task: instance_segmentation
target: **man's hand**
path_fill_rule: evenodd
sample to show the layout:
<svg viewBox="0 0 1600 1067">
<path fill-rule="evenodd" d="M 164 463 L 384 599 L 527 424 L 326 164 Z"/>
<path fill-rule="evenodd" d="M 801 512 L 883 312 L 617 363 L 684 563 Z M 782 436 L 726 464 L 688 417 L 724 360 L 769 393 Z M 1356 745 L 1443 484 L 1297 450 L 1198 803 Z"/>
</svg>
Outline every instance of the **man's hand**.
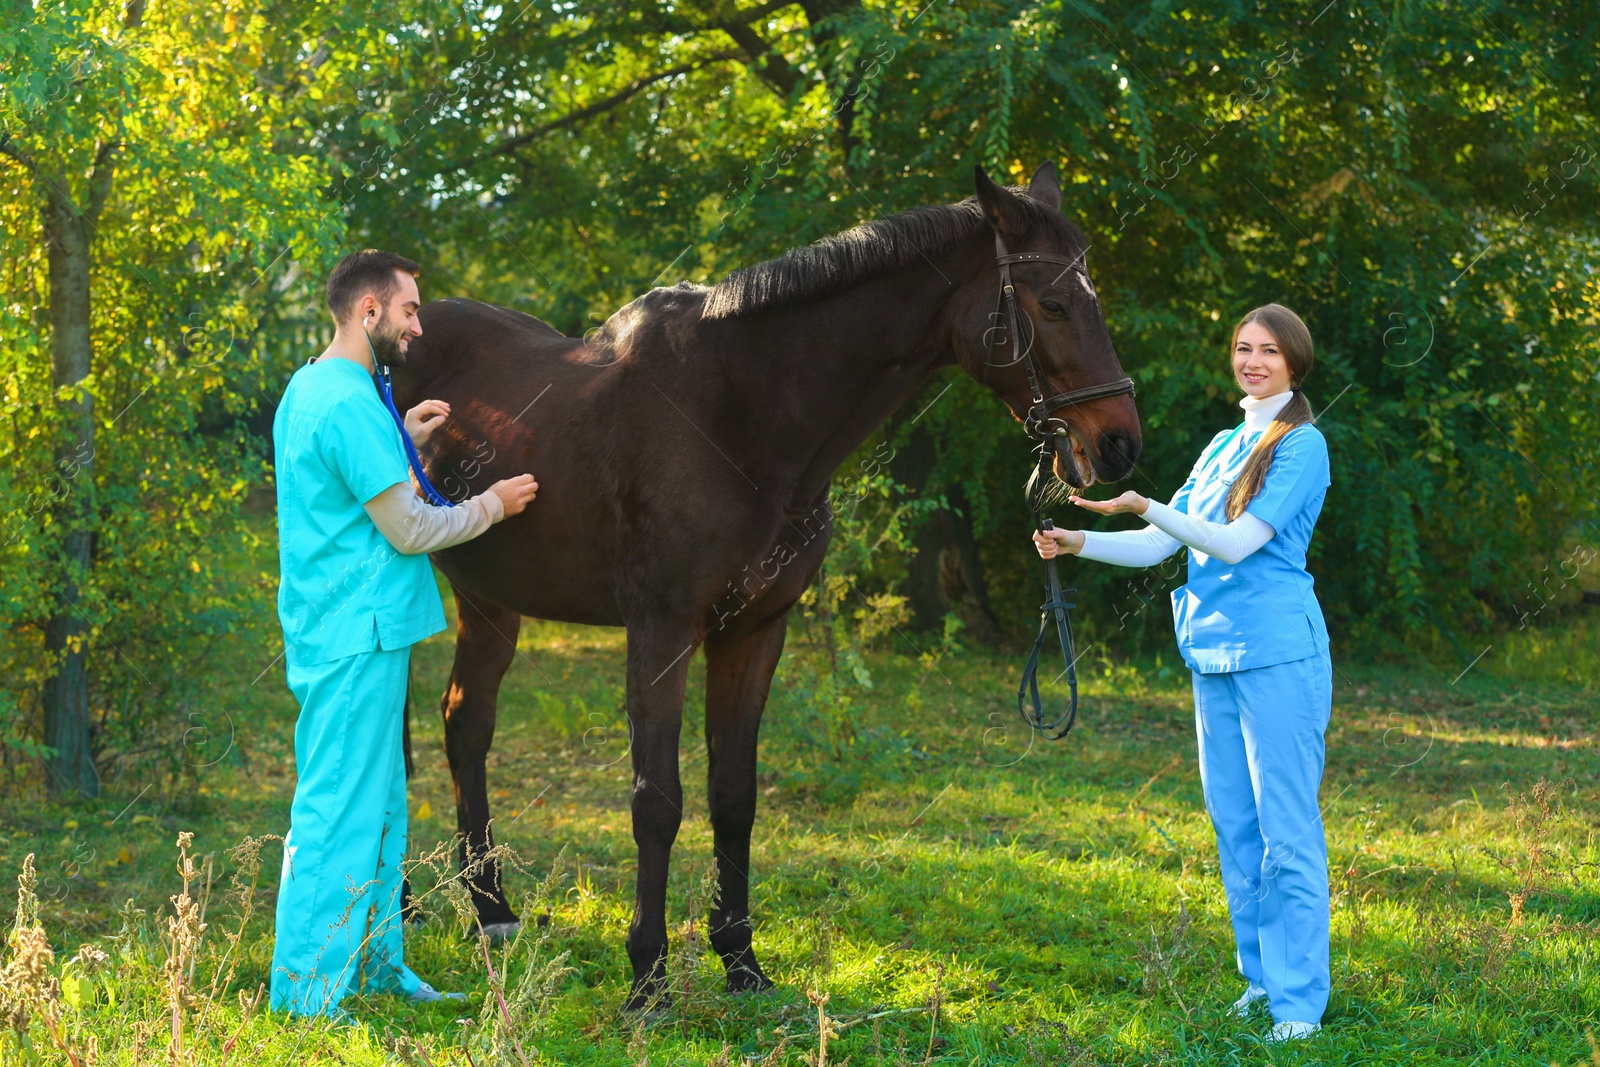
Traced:
<svg viewBox="0 0 1600 1067">
<path fill-rule="evenodd" d="M 1109 500 L 1101 501 L 1091 500 L 1074 495 L 1070 498 L 1073 503 L 1086 509 L 1104 515 L 1127 513 L 1143 515 L 1148 505 L 1148 499 L 1135 492 L 1129 491 Z"/>
<path fill-rule="evenodd" d="M 431 434 L 450 414 L 449 404 L 439 400 L 427 399 L 408 410 L 404 418 L 404 427 L 414 446 L 420 447 L 427 441 Z"/>
<path fill-rule="evenodd" d="M 500 497 L 506 518 L 521 513 L 535 497 L 538 485 L 531 474 L 524 474 L 497 482 L 490 486 L 489 491 Z"/>
</svg>

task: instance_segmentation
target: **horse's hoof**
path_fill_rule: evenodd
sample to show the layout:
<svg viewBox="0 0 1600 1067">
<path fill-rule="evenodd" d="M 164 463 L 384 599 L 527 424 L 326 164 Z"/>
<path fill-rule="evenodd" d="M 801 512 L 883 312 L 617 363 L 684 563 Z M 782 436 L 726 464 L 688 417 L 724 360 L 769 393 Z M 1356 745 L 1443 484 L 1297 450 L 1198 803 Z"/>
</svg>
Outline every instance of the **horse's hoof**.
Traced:
<svg viewBox="0 0 1600 1067">
<path fill-rule="evenodd" d="M 670 995 L 663 991 L 652 992 L 634 991 L 623 1006 L 624 1013 L 632 1016 L 632 1022 L 644 1026 L 650 1026 L 668 1017 L 671 1000 Z"/>
<path fill-rule="evenodd" d="M 776 990 L 776 985 L 759 970 L 742 967 L 729 971 L 726 977 L 726 992 L 730 994 L 756 993 L 762 995 Z"/>
<path fill-rule="evenodd" d="M 487 937 L 492 943 L 500 943 L 516 937 L 520 930 L 520 921 L 512 921 L 486 924 L 481 927 L 483 935 Z"/>
</svg>

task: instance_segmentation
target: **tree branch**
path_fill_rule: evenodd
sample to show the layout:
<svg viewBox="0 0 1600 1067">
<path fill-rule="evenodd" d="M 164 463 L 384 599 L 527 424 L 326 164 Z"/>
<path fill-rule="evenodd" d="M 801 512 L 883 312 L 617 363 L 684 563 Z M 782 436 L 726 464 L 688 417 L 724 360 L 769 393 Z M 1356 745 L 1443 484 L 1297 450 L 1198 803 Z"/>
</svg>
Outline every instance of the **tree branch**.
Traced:
<svg viewBox="0 0 1600 1067">
<path fill-rule="evenodd" d="M 9 133 L 0 134 L 0 153 L 16 162 L 34 176 L 38 177 L 38 166 L 31 156 L 15 144 Z"/>
<path fill-rule="evenodd" d="M 758 7 L 747 10 L 735 10 L 727 14 L 716 16 L 721 20 L 708 27 L 725 29 L 731 25 L 748 25 L 784 8 L 798 4 L 800 0 L 769 0 L 769 2 Z"/>
<path fill-rule="evenodd" d="M 706 59 L 684 64 L 636 79 L 627 86 L 611 95 L 550 122 L 502 141 L 485 152 L 458 166 L 459 169 L 511 151 L 556 130 L 576 124 L 617 107 L 653 84 L 716 63 L 718 59 Z"/>
<path fill-rule="evenodd" d="M 106 200 L 110 192 L 115 168 L 110 163 L 111 157 L 121 146 L 120 140 L 115 139 L 102 143 L 97 149 L 89 180 L 88 195 L 84 214 L 91 226 L 95 225 Z"/>
<path fill-rule="evenodd" d="M 773 86 L 786 98 L 791 98 L 801 79 L 785 58 L 751 26 L 734 23 L 717 27 L 730 36 L 745 53 L 754 72 Z"/>
<path fill-rule="evenodd" d="M 798 5 L 801 0 L 769 0 L 764 4 L 745 10 L 718 10 L 711 14 L 681 6 L 671 15 L 659 10 L 634 14 L 627 26 L 629 43 L 638 44 L 638 35 L 685 36 L 684 21 L 688 22 L 695 32 L 702 35 L 709 31 L 723 29 L 730 25 L 749 25 L 785 8 Z M 582 47 L 604 41 L 615 44 L 619 39 L 619 27 L 606 23 L 598 23 L 585 32 L 574 37 L 575 51 L 581 51 Z"/>
<path fill-rule="evenodd" d="M 820 57 L 828 56 L 838 35 L 838 29 L 825 24 L 830 18 L 860 11 L 862 7 L 861 0 L 797 0 L 805 12 L 811 31 L 813 46 Z M 855 102 L 854 95 L 844 95 L 842 86 L 833 86 L 837 102 L 835 109 L 835 124 L 847 169 L 853 148 L 860 142 L 854 132 Z M 819 64 L 824 80 L 828 80 L 828 67 L 826 61 Z"/>
</svg>

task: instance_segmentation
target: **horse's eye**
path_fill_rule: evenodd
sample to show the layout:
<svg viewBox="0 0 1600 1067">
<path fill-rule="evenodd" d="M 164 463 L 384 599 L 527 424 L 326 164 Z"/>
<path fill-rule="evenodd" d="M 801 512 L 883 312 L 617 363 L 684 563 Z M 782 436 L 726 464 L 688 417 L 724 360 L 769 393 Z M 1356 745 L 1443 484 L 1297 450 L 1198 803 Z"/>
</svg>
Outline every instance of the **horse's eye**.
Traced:
<svg viewBox="0 0 1600 1067">
<path fill-rule="evenodd" d="M 1061 316 L 1065 314 L 1065 311 L 1061 304 L 1052 300 L 1042 300 L 1038 303 L 1042 310 L 1052 315 Z"/>
</svg>

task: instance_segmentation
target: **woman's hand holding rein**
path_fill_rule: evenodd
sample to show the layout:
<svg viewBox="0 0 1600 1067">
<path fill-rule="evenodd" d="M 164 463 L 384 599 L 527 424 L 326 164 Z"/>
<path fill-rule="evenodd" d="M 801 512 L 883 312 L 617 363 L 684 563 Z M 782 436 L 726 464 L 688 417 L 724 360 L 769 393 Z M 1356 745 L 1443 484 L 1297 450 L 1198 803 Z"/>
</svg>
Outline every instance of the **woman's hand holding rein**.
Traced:
<svg viewBox="0 0 1600 1067">
<path fill-rule="evenodd" d="M 1075 555 L 1083 546 L 1085 539 L 1082 531 L 1054 529 L 1045 532 L 1035 531 L 1032 536 L 1041 558 L 1049 560 L 1056 557 L 1062 549 Z"/>
<path fill-rule="evenodd" d="M 1085 542 L 1083 531 L 1055 529 L 1046 532 L 1034 531 L 1033 540 L 1042 559 L 1053 559 L 1063 550 L 1073 554 L 1079 553 Z M 1130 491 L 1110 500 L 1102 501 L 1089 500 L 1073 494 L 1070 498 L 1071 502 L 1088 510 L 1105 515 L 1127 513 L 1143 515 L 1148 506 L 1148 500 L 1140 494 Z"/>
</svg>

